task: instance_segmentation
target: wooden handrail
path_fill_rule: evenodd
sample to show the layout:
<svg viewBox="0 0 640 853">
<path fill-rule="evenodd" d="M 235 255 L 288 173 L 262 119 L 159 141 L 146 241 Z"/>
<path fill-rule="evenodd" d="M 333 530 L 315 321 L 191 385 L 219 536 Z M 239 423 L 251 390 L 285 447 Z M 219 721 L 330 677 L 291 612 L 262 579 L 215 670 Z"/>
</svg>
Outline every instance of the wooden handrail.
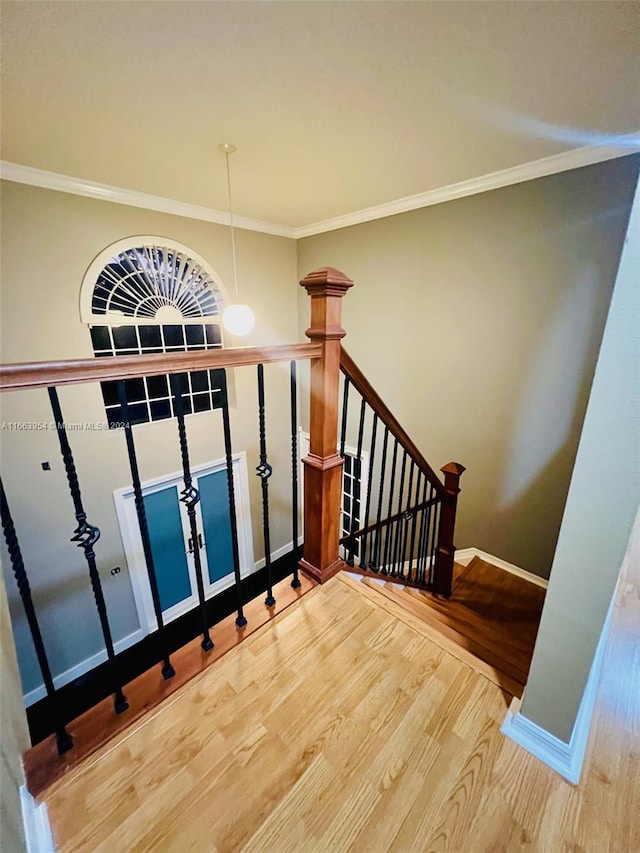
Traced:
<svg viewBox="0 0 640 853">
<path fill-rule="evenodd" d="M 253 365 L 298 359 L 319 359 L 322 354 L 322 346 L 319 342 L 276 346 L 236 348 L 143 355 L 136 355 L 47 362 L 20 363 L 0 365 L 0 391 L 21 390 L 75 384 L 86 382 L 116 380 L 173 373 Z"/>
<path fill-rule="evenodd" d="M 442 482 L 414 443 L 349 354 L 342 345 L 340 359 L 340 368 L 350 382 L 371 407 L 382 422 L 419 468 L 441 497 L 445 495 L 445 488 Z"/>
<path fill-rule="evenodd" d="M 389 526 L 408 514 L 412 516 L 425 509 L 438 503 L 443 498 L 435 497 L 420 503 L 400 512 L 390 516 L 378 522 L 373 523 L 363 528 L 361 528 L 340 538 L 339 544 L 343 545 L 360 537 L 366 535 L 384 527 Z"/>
</svg>

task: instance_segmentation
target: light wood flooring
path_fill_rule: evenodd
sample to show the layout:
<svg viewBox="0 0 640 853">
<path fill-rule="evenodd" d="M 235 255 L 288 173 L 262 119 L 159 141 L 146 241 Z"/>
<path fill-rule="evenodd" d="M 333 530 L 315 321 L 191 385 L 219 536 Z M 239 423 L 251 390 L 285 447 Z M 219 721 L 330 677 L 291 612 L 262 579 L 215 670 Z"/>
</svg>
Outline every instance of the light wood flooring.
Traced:
<svg viewBox="0 0 640 853">
<path fill-rule="evenodd" d="M 514 695 L 521 696 L 526 683 L 545 596 L 545 589 L 476 557 L 467 566 L 455 564 L 452 597 L 447 599 L 379 577 L 361 576 L 361 582 L 402 607 L 451 641 L 491 667 L 497 682 Z"/>
<path fill-rule="evenodd" d="M 176 674 L 165 682 L 161 674 L 160 665 L 156 665 L 125 685 L 124 691 L 130 708 L 118 715 L 114 714 L 112 697 L 108 697 L 68 724 L 67 729 L 73 740 L 73 748 L 62 755 L 58 754 L 55 736 L 51 736 L 27 750 L 23 758 L 28 790 L 34 796 L 38 796 L 101 747 L 126 730 L 180 689 L 194 677 L 216 662 L 221 657 L 316 586 L 315 582 L 301 574 L 299 588 L 292 589 L 289 577 L 274 586 L 275 606 L 268 608 L 264 606 L 264 594 L 247 603 L 244 610 L 248 625 L 240 629 L 235 625 L 235 612 L 211 628 L 211 635 L 215 645 L 211 651 L 204 652 L 201 647 L 201 635 L 170 655 Z"/>
<path fill-rule="evenodd" d="M 460 647 L 456 656 L 444 647 L 450 642 L 406 611 L 404 620 L 390 610 L 398 605 L 340 574 L 300 600 L 196 678 L 139 723 L 93 755 L 47 791 L 46 802 L 60 851 L 246 851 L 275 853 L 325 851 L 403 851 L 470 853 L 545 851 L 552 853 L 635 853 L 640 847 L 637 795 L 640 784 L 638 692 L 640 606 L 637 580 L 622 587 L 582 783 L 576 789 L 498 732 L 511 697 Z"/>
</svg>

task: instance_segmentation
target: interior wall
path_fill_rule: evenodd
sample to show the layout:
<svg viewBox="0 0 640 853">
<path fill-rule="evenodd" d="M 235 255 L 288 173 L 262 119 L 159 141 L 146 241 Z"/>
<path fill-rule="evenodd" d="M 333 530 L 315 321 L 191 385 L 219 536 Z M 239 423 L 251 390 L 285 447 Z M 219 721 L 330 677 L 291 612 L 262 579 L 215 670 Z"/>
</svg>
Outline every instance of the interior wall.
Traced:
<svg viewBox="0 0 640 853">
<path fill-rule="evenodd" d="M 522 707 L 522 714 L 562 740 L 569 742 L 633 525 L 640 501 L 640 194 L 638 190 L 602 342 L 553 563 L 552 573 Z M 630 559 L 638 559 L 637 543 Z"/>
<path fill-rule="evenodd" d="M 326 264 L 341 269 L 356 282 L 343 301 L 344 344 L 435 469 L 454 460 L 468 467 L 462 478 L 456 539 L 458 549 L 475 546 L 541 576 L 548 577 L 601 338 L 627 224 L 638 167 L 638 157 L 629 157 L 302 239 L 298 249 L 299 277 Z M 308 326 L 306 296 L 301 289 L 299 301 L 301 335 Z"/>
<path fill-rule="evenodd" d="M 92 259 L 112 242 L 132 235 L 156 235 L 176 239 L 206 258 L 228 286 L 233 281 L 228 227 L 6 182 L 2 186 L 2 361 L 11 362 L 93 357 L 89 332 L 79 317 L 79 286 Z M 104 648 L 83 552 L 69 541 L 76 524 L 55 430 L 2 430 L 2 476 L 23 552 L 54 673 L 60 673 Z M 102 530 L 96 553 L 114 637 L 117 641 L 136 632 L 139 625 L 114 506 L 113 491 L 132 483 L 123 432 L 82 430 L 69 433 L 89 521 Z M 296 246 L 293 240 L 238 229 L 237 240 L 240 296 L 254 307 L 258 323 L 249 337 L 226 341 L 227 345 L 271 345 L 298 341 L 296 294 Z M 275 472 L 270 482 L 272 551 L 291 541 L 290 503 L 289 382 L 287 365 L 265 365 L 268 451 Z M 234 451 L 247 451 L 255 560 L 263 556 L 260 482 L 254 471 L 258 461 L 258 419 L 255 368 L 235 369 L 236 408 L 231 411 Z M 142 481 L 181 470 L 176 424 L 174 419 L 134 427 Z M 224 456 L 220 411 L 186 417 L 191 465 L 201 464 Z M 59 395 L 66 422 L 106 422 L 99 383 L 60 388 Z M 7 585 L 24 688 L 27 693 L 42 682 L 14 580 L 9 573 Z M 52 418 L 46 390 L 2 394 L 1 422 L 50 422 Z M 50 461 L 51 471 L 42 471 L 42 461 Z M 112 577 L 110 569 L 121 566 L 122 572 Z"/>
</svg>

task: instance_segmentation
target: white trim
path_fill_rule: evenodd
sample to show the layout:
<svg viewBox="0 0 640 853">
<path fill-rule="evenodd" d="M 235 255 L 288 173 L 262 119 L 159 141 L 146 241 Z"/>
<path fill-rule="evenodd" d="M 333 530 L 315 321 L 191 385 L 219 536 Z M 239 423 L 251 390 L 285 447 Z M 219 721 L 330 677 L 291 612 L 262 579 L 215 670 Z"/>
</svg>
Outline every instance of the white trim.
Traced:
<svg viewBox="0 0 640 853">
<path fill-rule="evenodd" d="M 548 580 L 492 555 L 479 549 L 473 548 L 462 549 L 455 552 L 455 562 L 465 566 L 469 564 L 475 556 L 507 572 L 522 578 L 542 588 L 547 589 L 549 584 Z"/>
<path fill-rule="evenodd" d="M 505 735 L 573 784 L 579 784 L 603 664 L 613 617 L 616 595 L 614 592 L 593 659 L 589 675 L 578 711 L 571 738 L 569 743 L 564 742 L 523 715 L 520 711 L 522 700 L 514 697 L 500 731 Z"/>
<path fill-rule="evenodd" d="M 53 678 L 54 686 L 58 689 L 84 674 L 107 660 L 107 650 L 103 649 L 63 672 Z M 114 652 L 118 654 L 143 639 L 146 634 L 141 628 L 114 642 Z M 46 690 L 43 684 L 23 695 L 24 703 L 27 708 L 46 696 Z"/>
<path fill-rule="evenodd" d="M 296 239 L 327 232 L 473 195 L 554 174 L 625 156 L 640 151 L 640 139 L 637 132 L 619 137 L 624 143 L 619 146 L 585 146 L 438 188 L 360 210 L 354 212 L 294 229 Z"/>
<path fill-rule="evenodd" d="M 294 239 L 307 237 L 492 190 L 629 155 L 640 150 L 640 137 L 636 132 L 619 136 L 620 144 L 613 146 L 590 145 L 570 150 L 494 172 L 359 210 L 344 215 L 298 227 L 266 222 L 234 215 L 234 224 L 239 228 Z M 229 213 L 222 211 L 142 192 L 126 189 L 6 161 L 0 161 L 0 177 L 5 180 L 194 219 L 225 225 L 229 225 Z"/>
<path fill-rule="evenodd" d="M 24 784 L 20 788 L 20 798 L 22 818 L 25 835 L 26 845 L 28 853 L 56 853 L 46 805 L 44 801 L 38 804 L 34 797 L 29 792 Z"/>
<path fill-rule="evenodd" d="M 0 161 L 0 177 L 4 180 L 135 207 L 188 218 L 229 226 L 229 213 L 173 199 L 96 182 L 6 161 Z M 238 228 L 284 237 L 295 238 L 295 228 L 256 220 L 234 214 L 234 225 Z"/>
</svg>

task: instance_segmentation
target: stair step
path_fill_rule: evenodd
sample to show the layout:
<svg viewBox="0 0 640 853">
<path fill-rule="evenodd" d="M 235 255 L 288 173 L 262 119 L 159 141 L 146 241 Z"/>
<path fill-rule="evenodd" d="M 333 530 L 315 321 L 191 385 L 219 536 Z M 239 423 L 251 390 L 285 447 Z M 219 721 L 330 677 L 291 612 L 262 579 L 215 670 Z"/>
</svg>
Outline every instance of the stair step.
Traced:
<svg viewBox="0 0 640 853">
<path fill-rule="evenodd" d="M 433 626 L 411 612 L 400 603 L 395 602 L 392 597 L 381 594 L 381 588 L 375 584 L 369 584 L 367 578 L 362 582 L 355 582 L 341 573 L 338 577 L 345 583 L 360 591 L 401 620 L 453 656 L 467 665 L 512 696 L 522 696 L 523 684 L 490 664 L 450 638 L 443 633 L 440 626 Z"/>
<path fill-rule="evenodd" d="M 517 665 L 492 649 L 488 649 L 480 642 L 462 633 L 439 619 L 436 614 L 432 612 L 428 604 L 423 603 L 408 591 L 396 591 L 391 584 L 380 585 L 370 582 L 370 578 L 364 578 L 362 583 L 375 589 L 454 642 L 511 679 L 521 685 L 526 683 L 528 669 Z"/>
<path fill-rule="evenodd" d="M 509 651 L 509 659 L 527 675 L 531 656 L 531 644 L 518 636 L 515 630 L 510 630 L 494 623 L 489 624 L 467 607 L 457 604 L 453 599 L 445 600 L 408 588 L 403 593 L 419 602 L 421 606 L 427 607 L 432 617 L 463 634 L 489 650 L 502 656 L 506 647 Z"/>
</svg>

